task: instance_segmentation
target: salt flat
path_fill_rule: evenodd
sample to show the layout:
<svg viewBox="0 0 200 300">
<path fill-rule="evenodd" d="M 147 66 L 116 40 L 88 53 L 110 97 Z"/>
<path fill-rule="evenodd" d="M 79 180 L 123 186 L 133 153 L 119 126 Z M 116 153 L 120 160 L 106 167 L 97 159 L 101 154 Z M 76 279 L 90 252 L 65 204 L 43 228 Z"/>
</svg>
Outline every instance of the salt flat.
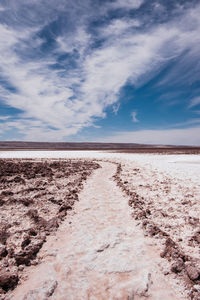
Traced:
<svg viewBox="0 0 200 300">
<path fill-rule="evenodd" d="M 112 159 L 116 160 L 120 159 L 132 161 L 136 161 L 144 165 L 150 165 L 159 170 L 166 171 L 169 175 L 184 178 L 190 178 L 192 180 L 199 181 L 200 161 L 200 155 L 193 155 L 195 154 L 187 155 L 176 155 L 178 154 L 173 155 L 149 154 L 145 154 L 115 153 L 111 153 L 107 151 L 0 151 L 0 158 L 53 158 L 57 159 L 68 158 L 79 158 Z"/>
<path fill-rule="evenodd" d="M 143 299 L 147 297 L 151 299 L 199 299 L 200 293 L 200 285 L 199 281 L 200 273 L 199 246 L 200 236 L 197 229 L 200 228 L 199 216 L 200 206 L 199 198 L 200 192 L 200 155 L 175 155 L 114 153 L 97 151 L 15 151 L 11 152 L 0 152 L 0 158 L 74 159 L 78 158 L 98 160 L 102 168 L 96 171 L 86 183 L 72 214 L 64 222 L 55 236 L 49 237 L 40 254 L 42 260 L 40 265 L 31 267 L 26 275 L 30 278 L 15 290 L 13 299 L 36 299 L 33 297 L 45 297 L 45 291 L 52 288 L 54 293 L 52 299 L 73 299 Z M 120 163 L 121 169 L 116 182 L 113 177 Z M 167 237 L 171 240 L 171 248 L 166 248 Z M 192 267 L 197 274 L 196 278 L 189 272 Z M 41 273 L 42 280 L 37 281 Z M 140 208 L 138 211 L 137 203 L 139 203 Z"/>
</svg>

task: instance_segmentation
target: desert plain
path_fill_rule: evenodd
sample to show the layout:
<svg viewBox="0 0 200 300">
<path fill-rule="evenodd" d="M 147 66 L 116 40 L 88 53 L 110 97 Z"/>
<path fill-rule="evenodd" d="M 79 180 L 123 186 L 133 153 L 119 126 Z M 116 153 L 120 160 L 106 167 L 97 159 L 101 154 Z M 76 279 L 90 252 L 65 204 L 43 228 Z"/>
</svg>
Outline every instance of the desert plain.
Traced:
<svg viewBox="0 0 200 300">
<path fill-rule="evenodd" d="M 200 207 L 200 152 L 195 151 L 161 151 L 154 149 L 154 151 L 114 151 L 24 151 L 0 151 L 0 295 L 0 299 L 28 300 L 39 299 L 69 300 L 90 299 L 156 299 L 200 299 L 200 221 L 199 217 Z"/>
</svg>

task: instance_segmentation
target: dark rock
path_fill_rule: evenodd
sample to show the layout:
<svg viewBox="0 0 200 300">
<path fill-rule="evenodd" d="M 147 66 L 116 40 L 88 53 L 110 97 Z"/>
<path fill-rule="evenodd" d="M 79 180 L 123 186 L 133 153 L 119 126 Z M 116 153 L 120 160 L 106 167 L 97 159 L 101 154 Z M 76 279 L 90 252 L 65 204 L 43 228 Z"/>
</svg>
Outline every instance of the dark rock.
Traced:
<svg viewBox="0 0 200 300">
<path fill-rule="evenodd" d="M 10 266 L 9 265 L 9 263 L 8 259 L 4 258 L 3 259 L 1 265 L 3 268 L 6 267 Z"/>
<path fill-rule="evenodd" d="M 29 235 L 27 233 L 24 237 L 24 238 L 21 244 L 22 249 L 23 249 L 28 245 L 30 244 L 31 240 Z"/>
<path fill-rule="evenodd" d="M 175 273 L 180 273 L 184 268 L 184 263 L 182 259 L 180 258 L 175 262 L 173 263 L 171 267 L 171 271 Z"/>
<path fill-rule="evenodd" d="M 58 213 L 57 215 L 60 220 L 64 220 L 64 218 L 67 214 L 67 212 L 68 211 L 64 210 L 63 211 Z"/>
<path fill-rule="evenodd" d="M 4 196 L 13 196 L 13 192 L 9 191 L 10 190 L 4 190 L 6 191 L 2 191 L 1 195 Z"/>
<path fill-rule="evenodd" d="M 44 242 L 44 240 L 43 239 L 39 239 L 32 241 L 29 245 L 24 248 L 24 250 L 22 250 L 14 255 L 16 263 L 18 266 L 21 265 L 26 264 L 24 265 L 29 265 L 31 260 L 35 258 L 37 253 L 38 253 Z"/>
<path fill-rule="evenodd" d="M 7 250 L 8 252 L 8 256 L 9 258 L 13 258 L 14 254 L 14 249 L 11 247 L 10 246 Z"/>
<path fill-rule="evenodd" d="M 8 291 L 9 289 L 13 289 L 17 284 L 19 280 L 17 272 L 11 272 L 1 271 L 0 274 L 0 286 L 3 290 Z"/>
<path fill-rule="evenodd" d="M 23 251 L 21 251 L 16 254 L 15 255 L 15 259 L 17 266 L 25 264 L 23 265 L 29 265 L 30 259 L 27 255 L 26 257 L 26 253 Z"/>
<path fill-rule="evenodd" d="M 200 230 L 199 230 L 194 234 L 195 235 L 191 238 L 199 244 L 200 244 Z"/>
<path fill-rule="evenodd" d="M 5 203 L 5 201 L 1 195 L 0 197 L 0 207 L 4 205 Z"/>
<path fill-rule="evenodd" d="M 27 213 L 28 216 L 32 219 L 36 221 L 38 220 L 39 214 L 38 216 L 38 211 L 35 209 L 30 209 Z"/>
<path fill-rule="evenodd" d="M 146 213 L 147 215 L 151 215 L 151 213 L 150 209 L 146 209 Z"/>
<path fill-rule="evenodd" d="M 145 211 L 141 210 L 139 211 L 141 212 L 138 212 L 135 218 L 136 220 L 145 219 L 147 217 Z"/>
<path fill-rule="evenodd" d="M 150 236 L 154 236 L 158 234 L 160 231 L 160 229 L 155 225 L 149 225 L 148 228 L 148 234 L 149 232 Z"/>
<path fill-rule="evenodd" d="M 32 228 L 30 228 L 28 232 L 29 235 L 33 236 L 37 236 L 38 233 L 36 229 Z"/>
<path fill-rule="evenodd" d="M 19 183 L 25 184 L 25 180 L 19 176 L 16 176 L 13 180 L 14 182 Z"/>
<path fill-rule="evenodd" d="M 9 235 L 8 231 L 7 231 L 9 227 L 9 225 L 5 223 L 1 222 L 0 223 L 0 243 L 5 244 L 7 239 L 8 239 Z"/>
<path fill-rule="evenodd" d="M 169 237 L 168 237 L 165 242 L 165 247 L 163 251 L 163 252 L 160 253 L 160 255 L 163 259 L 164 257 L 171 258 L 169 257 L 177 258 L 179 257 L 178 253 L 178 249 L 176 249 L 176 245 L 174 241 Z"/>
<path fill-rule="evenodd" d="M 62 212 L 63 210 L 67 211 L 68 210 L 72 210 L 72 206 L 70 204 L 66 203 L 67 204 L 63 204 L 59 209 L 59 212 Z"/>
<path fill-rule="evenodd" d="M 76 189 L 74 189 L 70 192 L 73 194 L 77 194 L 78 192 L 78 190 Z"/>
<path fill-rule="evenodd" d="M 53 197 L 51 197 L 47 200 L 53 203 L 54 204 L 60 205 L 64 202 L 62 200 L 58 200 Z"/>
<path fill-rule="evenodd" d="M 199 219 L 194 217 L 189 216 L 187 219 L 187 220 L 190 225 L 197 226 L 199 225 Z"/>
<path fill-rule="evenodd" d="M 169 275 L 169 271 L 167 270 L 165 270 L 164 273 L 165 276 Z"/>
<path fill-rule="evenodd" d="M 189 278 L 193 281 L 197 280 L 199 277 L 200 273 L 198 269 L 191 265 L 187 265 L 186 267 L 186 271 Z"/>
<path fill-rule="evenodd" d="M 23 205 L 28 207 L 29 205 L 34 203 L 33 199 L 29 198 L 25 198 L 23 199 L 18 200 L 23 204 Z"/>
<path fill-rule="evenodd" d="M 7 256 L 8 253 L 5 245 L 1 245 L 0 243 L 0 259 L 2 259 L 2 258 Z"/>
<path fill-rule="evenodd" d="M 129 206 L 132 206 L 133 202 L 134 204 L 134 199 L 131 198 L 131 200 L 130 198 L 128 202 Z"/>
</svg>

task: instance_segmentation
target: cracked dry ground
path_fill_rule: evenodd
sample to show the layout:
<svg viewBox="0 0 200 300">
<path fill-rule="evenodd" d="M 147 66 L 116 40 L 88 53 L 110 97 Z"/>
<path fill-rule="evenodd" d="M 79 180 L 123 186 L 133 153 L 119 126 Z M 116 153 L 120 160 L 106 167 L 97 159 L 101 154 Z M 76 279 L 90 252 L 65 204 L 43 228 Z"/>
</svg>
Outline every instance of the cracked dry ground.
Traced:
<svg viewBox="0 0 200 300">
<path fill-rule="evenodd" d="M 74 208 L 60 226 L 55 235 L 49 236 L 38 255 L 40 264 L 27 268 L 26 273 L 27 278 L 5 299 L 27 300 L 34 299 L 57 299 L 61 300 L 80 299 L 155 299 L 186 299 L 181 293 L 169 284 L 159 268 L 160 258 L 159 253 L 152 243 L 151 239 L 145 238 L 142 231 L 130 214 L 130 209 L 128 205 L 128 198 L 117 185 L 113 177 L 116 173 L 117 165 L 109 162 L 99 162 L 101 168 L 95 170 L 85 183 L 84 187 L 79 196 L 79 201 L 75 203 Z"/>
</svg>

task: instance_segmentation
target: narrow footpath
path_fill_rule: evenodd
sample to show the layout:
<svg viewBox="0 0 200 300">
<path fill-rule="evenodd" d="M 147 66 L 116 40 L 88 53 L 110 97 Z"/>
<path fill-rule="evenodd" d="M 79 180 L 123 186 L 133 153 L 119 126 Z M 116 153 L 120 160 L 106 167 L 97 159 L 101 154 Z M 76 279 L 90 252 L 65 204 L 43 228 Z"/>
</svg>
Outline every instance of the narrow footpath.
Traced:
<svg viewBox="0 0 200 300">
<path fill-rule="evenodd" d="M 107 300 L 120 299 L 130 300 L 145 299 L 161 300 L 184 299 L 184 297 L 175 292 L 172 287 L 168 284 L 166 278 L 159 269 L 157 259 L 159 255 L 154 248 L 144 237 L 142 230 L 137 226 L 131 215 L 131 210 L 128 204 L 128 200 L 114 181 L 112 177 L 116 171 L 116 164 L 101 163 L 102 168 L 95 170 L 93 174 L 84 185 L 84 188 L 79 197 L 80 201 L 76 203 L 74 209 L 57 231 L 56 235 L 48 237 L 47 241 L 44 245 L 39 254 L 42 259 L 41 264 L 29 267 L 27 273 L 27 280 L 17 287 L 9 299 L 20 300 L 43 300 L 47 299 L 60 300 L 99 300 L 103 299 Z"/>
</svg>

